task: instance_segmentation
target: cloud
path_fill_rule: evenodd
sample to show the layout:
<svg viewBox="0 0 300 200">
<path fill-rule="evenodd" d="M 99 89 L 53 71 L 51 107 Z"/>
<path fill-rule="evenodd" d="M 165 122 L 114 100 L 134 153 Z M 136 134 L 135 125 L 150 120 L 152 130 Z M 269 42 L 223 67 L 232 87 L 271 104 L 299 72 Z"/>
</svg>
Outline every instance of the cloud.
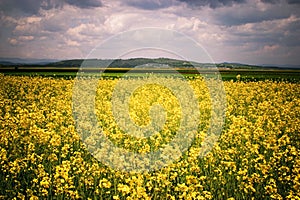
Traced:
<svg viewBox="0 0 300 200">
<path fill-rule="evenodd" d="M 85 1 L 57 0 L 0 0 L 0 51 L 0 57 L 23 57 L 64 59 L 69 58 L 83 58 L 87 55 L 98 45 L 116 34 L 130 30 L 145 27 L 151 27 L 166 28 L 181 32 L 195 40 L 205 48 L 216 62 L 231 61 L 237 61 L 251 64 L 273 62 L 282 63 L 286 62 L 293 63 L 300 62 L 297 52 L 300 48 L 300 23 L 299 1 L 285 0 L 206 0 L 202 1 L 190 0 L 147 0 L 143 1 L 133 0 L 118 0 L 114 1 L 104 0 L 89 0 Z M 114 57 L 115 50 L 110 48 L 107 52 L 107 57 Z M 115 44 L 119 46 L 128 44 Z"/>
<path fill-rule="evenodd" d="M 81 8 L 90 8 L 99 7 L 103 6 L 102 2 L 99 0 L 66 0 L 65 2 L 70 5 L 71 5 Z"/>
<path fill-rule="evenodd" d="M 19 40 L 22 41 L 32 41 L 34 38 L 34 36 L 19 36 Z"/>
<path fill-rule="evenodd" d="M 276 4 L 286 3 L 291 4 L 300 4 L 300 1 L 298 0 L 260 0 L 256 1 L 246 0 L 179 0 L 177 1 L 183 2 L 190 6 L 191 7 L 203 7 L 207 6 L 214 9 L 220 7 L 225 7 L 232 6 L 236 4 L 240 4 L 252 2 L 257 3 L 259 3 Z"/>
<path fill-rule="evenodd" d="M 241 25 L 249 23 L 259 23 L 265 21 L 270 21 L 274 20 L 287 19 L 292 15 L 299 16 L 299 8 L 286 3 L 282 3 L 274 4 L 260 2 L 256 3 L 252 1 L 247 2 L 249 3 L 241 4 L 237 4 L 231 7 L 223 7 L 217 8 L 215 13 L 213 16 L 214 22 L 220 25 L 231 26 Z"/>
<path fill-rule="evenodd" d="M 29 35 L 35 34 L 41 31 L 41 24 L 42 18 L 40 17 L 35 16 L 32 16 L 28 17 L 24 17 L 20 19 L 17 21 L 14 29 L 12 33 L 16 35 L 18 35 L 31 34 Z"/>
<path fill-rule="evenodd" d="M 20 12 L 28 14 L 34 14 L 38 13 L 39 10 L 42 5 L 42 2 L 38 0 L 4 0 L 0 1 L 0 10 L 5 13 L 8 14 L 18 13 Z"/>
<path fill-rule="evenodd" d="M 74 46 L 78 47 L 81 45 L 76 41 L 67 39 L 66 41 L 66 45 L 69 46 Z"/>
<path fill-rule="evenodd" d="M 18 43 L 17 39 L 13 38 L 8 38 L 8 42 L 12 45 L 17 45 Z"/>
<path fill-rule="evenodd" d="M 281 1 L 277 0 L 261 0 L 261 2 L 266 3 L 273 4 L 278 3 Z"/>
<path fill-rule="evenodd" d="M 300 1 L 298 0 L 288 0 L 286 1 L 290 4 L 300 4 Z"/>
<path fill-rule="evenodd" d="M 180 0 L 178 1 L 184 2 L 189 5 L 193 7 L 197 7 L 208 6 L 212 8 L 214 8 L 226 6 L 233 6 L 231 5 L 236 4 L 244 3 L 247 1 L 245 0 Z"/>
<path fill-rule="evenodd" d="M 267 3 L 272 3 L 273 4 L 278 3 L 281 1 L 279 0 L 261 0 L 262 2 Z M 289 4 L 300 4 L 300 1 L 298 0 L 285 0 L 285 2 L 287 2 Z"/>
<path fill-rule="evenodd" d="M 122 1 L 122 4 L 125 5 L 141 9 L 148 10 L 155 10 L 163 8 L 166 8 L 172 6 L 176 4 L 176 1 L 174 0 L 142 0 L 144 1 L 138 0 L 126 0 Z"/>
<path fill-rule="evenodd" d="M 56 8 L 61 8 L 65 5 L 70 5 L 81 8 L 88 8 L 101 7 L 103 3 L 99 0 L 66 0 L 62 1 L 58 0 L 3 0 L 1 1 L 0 2 L 0 11 L 1 11 L 7 14 L 12 14 L 19 15 L 23 13 L 30 15 L 38 14 L 40 10 L 40 9 L 47 10 L 53 9 Z"/>
<path fill-rule="evenodd" d="M 261 0 L 261 2 L 266 3 L 272 4 L 276 4 L 280 3 L 285 2 L 289 4 L 295 4 L 293 5 L 297 4 L 300 4 L 300 1 L 298 0 L 286 0 L 282 1 L 278 0 Z"/>
</svg>

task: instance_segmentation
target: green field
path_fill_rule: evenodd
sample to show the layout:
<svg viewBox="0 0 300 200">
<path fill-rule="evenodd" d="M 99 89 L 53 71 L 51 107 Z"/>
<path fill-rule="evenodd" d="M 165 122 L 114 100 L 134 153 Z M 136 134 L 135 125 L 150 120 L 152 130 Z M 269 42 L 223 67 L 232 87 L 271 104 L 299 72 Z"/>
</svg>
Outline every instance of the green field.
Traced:
<svg viewBox="0 0 300 200">
<path fill-rule="evenodd" d="M 244 81 L 274 80 L 279 81 L 300 82 L 300 70 L 298 69 L 293 70 L 277 69 L 263 69 L 259 70 L 247 69 L 236 69 L 226 70 L 220 69 L 219 72 L 221 76 L 224 81 L 233 80 L 237 80 L 237 78 Z M 77 69 L 70 70 L 66 68 L 55 69 L 39 70 L 35 69 L 25 70 L 5 70 L 1 72 L 6 75 L 27 76 L 33 76 L 52 77 L 72 79 L 77 76 Z M 118 68 L 114 69 L 109 69 L 104 71 L 101 76 L 105 77 L 114 78 L 123 77 L 121 76 L 133 77 L 144 76 L 145 73 L 160 73 L 164 76 L 174 76 L 174 71 L 168 70 L 138 70 L 130 71 L 130 73 L 126 73 L 131 69 L 123 69 Z M 210 70 L 212 71 L 207 70 L 199 71 L 189 69 L 179 68 L 175 70 L 185 77 L 190 77 L 203 76 L 208 77 L 215 76 L 216 71 Z M 92 71 L 85 74 L 94 76 L 96 74 L 101 74 L 99 72 Z"/>
</svg>

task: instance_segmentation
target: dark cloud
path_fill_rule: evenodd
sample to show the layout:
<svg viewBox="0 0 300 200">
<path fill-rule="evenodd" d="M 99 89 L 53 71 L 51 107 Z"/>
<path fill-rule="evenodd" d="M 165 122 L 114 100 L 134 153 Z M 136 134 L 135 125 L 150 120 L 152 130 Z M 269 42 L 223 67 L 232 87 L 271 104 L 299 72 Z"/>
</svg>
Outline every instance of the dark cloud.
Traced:
<svg viewBox="0 0 300 200">
<path fill-rule="evenodd" d="M 3 0 L 1 1 L 0 2 L 0 10 L 4 12 L 5 13 L 11 13 L 20 12 L 28 14 L 36 14 L 39 10 L 42 4 L 41 1 L 37 0 Z"/>
<path fill-rule="evenodd" d="M 246 25 L 241 27 L 237 26 L 229 27 L 226 29 L 228 34 L 229 34 L 231 39 L 225 42 L 228 45 L 242 46 L 245 44 L 250 44 L 253 46 L 263 46 L 267 45 L 270 46 L 293 47 L 299 47 L 300 45 L 299 34 L 300 36 L 300 21 L 295 18 L 293 20 L 292 17 L 288 19 L 283 19 L 282 21 L 276 22 L 268 22 L 261 24 L 253 24 L 249 26 Z"/>
<path fill-rule="evenodd" d="M 274 4 L 279 2 L 279 0 L 261 0 L 261 2 L 265 3 Z"/>
<path fill-rule="evenodd" d="M 233 26 L 245 24 L 250 23 L 258 23 L 266 21 L 270 21 L 277 20 L 286 19 L 292 16 L 300 17 L 299 7 L 297 6 L 293 6 L 286 3 L 284 4 L 274 4 L 273 6 L 269 6 L 268 9 L 260 9 L 260 8 L 253 5 L 248 5 L 242 6 L 238 9 L 234 8 L 223 8 L 218 10 L 214 15 L 215 23 L 221 25 L 229 26 Z"/>
<path fill-rule="evenodd" d="M 66 4 L 67 4 L 81 8 L 90 8 L 103 6 L 100 0 L 63 0 L 65 1 L 57 0 L 0 0 L 0 11 L 1 11 L 7 14 L 16 14 L 20 13 L 31 14 L 37 14 L 41 8 L 42 9 L 47 10 L 55 8 L 61 8 Z"/>
<path fill-rule="evenodd" d="M 237 33 L 231 33 L 230 32 L 231 36 L 235 36 L 234 38 L 236 39 L 228 41 L 227 40 L 227 44 L 230 45 L 235 45 L 240 46 L 247 43 L 250 44 L 258 45 L 273 44 L 279 44 L 283 38 L 284 36 L 282 32 L 266 33 L 241 33 L 235 32 Z"/>
<path fill-rule="evenodd" d="M 246 3 L 248 1 L 246 0 L 179 0 L 177 1 L 184 2 L 190 6 L 193 7 L 199 7 L 208 6 L 212 8 L 215 8 L 227 6 L 231 6 L 234 4 Z M 261 0 L 261 2 L 271 4 L 277 4 L 282 2 L 279 0 Z M 289 4 L 300 4 L 300 0 L 284 0 Z"/>
<path fill-rule="evenodd" d="M 215 8 L 225 6 L 230 6 L 237 3 L 244 3 L 247 1 L 245 0 L 180 0 L 178 1 L 184 2 L 193 7 L 195 6 L 198 7 L 204 6 L 208 6 L 212 8 Z"/>
<path fill-rule="evenodd" d="M 295 21 L 290 23 L 286 29 L 285 28 L 285 33 L 283 37 L 283 43 L 287 46 L 300 46 L 300 21 L 298 20 Z"/>
<path fill-rule="evenodd" d="M 66 3 L 80 8 L 86 8 L 101 7 L 102 5 L 101 1 L 97 0 L 66 0 Z"/>
<path fill-rule="evenodd" d="M 280 3 L 280 0 L 260 0 L 262 1 L 260 2 L 273 4 Z M 289 4 L 300 4 L 300 0 L 287 0 L 285 1 Z"/>
<path fill-rule="evenodd" d="M 282 11 L 277 13 L 269 10 L 267 11 L 260 11 L 256 10 L 252 12 L 250 8 L 249 10 L 238 11 L 238 12 L 233 13 L 229 11 L 220 12 L 215 15 L 218 24 L 229 26 L 233 26 L 245 24 L 250 23 L 259 23 L 259 22 L 275 20 L 288 18 L 291 14 L 290 12 L 286 10 L 282 10 Z"/>
<path fill-rule="evenodd" d="M 300 4 L 300 0 L 288 0 L 286 1 L 290 4 Z"/>
<path fill-rule="evenodd" d="M 58 32 L 66 30 L 68 27 L 68 26 L 60 17 L 60 16 L 58 17 L 54 16 L 54 17 L 50 19 L 52 20 L 44 20 L 43 24 L 42 25 L 44 30 L 51 32 Z"/>
<path fill-rule="evenodd" d="M 146 10 L 153 10 L 170 7 L 170 6 L 174 5 L 175 1 L 173 0 L 145 0 L 143 1 L 139 0 L 126 0 L 122 1 L 123 4 L 134 7 Z"/>
</svg>

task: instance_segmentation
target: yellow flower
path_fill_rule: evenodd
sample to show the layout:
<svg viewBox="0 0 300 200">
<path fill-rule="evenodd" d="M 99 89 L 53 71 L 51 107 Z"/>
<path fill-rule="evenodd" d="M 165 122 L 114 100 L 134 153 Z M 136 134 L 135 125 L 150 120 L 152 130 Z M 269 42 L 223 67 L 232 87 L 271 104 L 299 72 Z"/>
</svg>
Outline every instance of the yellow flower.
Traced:
<svg viewBox="0 0 300 200">
<path fill-rule="evenodd" d="M 240 199 L 253 199 L 254 194 L 259 199 L 299 199 L 300 185 L 299 133 L 300 129 L 300 82 L 268 81 L 251 81 L 243 82 L 240 75 L 236 77 L 239 81 L 226 81 L 222 83 L 226 90 L 226 119 L 219 139 L 214 133 L 214 125 L 221 122 L 210 117 L 220 114 L 212 111 L 212 98 L 218 99 L 219 94 L 209 93 L 207 83 L 208 77 L 195 76 L 186 79 L 198 100 L 200 119 L 190 116 L 190 120 L 198 121 L 197 129 L 186 133 L 196 135 L 192 145 L 184 152 L 175 146 L 164 151 L 163 156 L 168 157 L 183 153 L 181 157 L 158 170 L 141 173 L 133 173 L 112 168 L 96 159 L 108 153 L 110 159 L 118 164 L 121 159 L 113 154 L 106 145 L 99 145 L 98 136 L 89 122 L 91 120 L 88 115 L 77 121 L 74 120 L 73 113 L 87 111 L 90 106 L 85 104 L 87 96 L 83 96 L 77 99 L 83 102 L 83 107 L 73 109 L 73 88 L 74 80 L 23 76 L 17 77 L 0 74 L 0 170 L 2 185 L 1 199 L 34 199 L 49 197 L 56 199 L 82 199 L 87 198 L 92 199 L 101 197 L 111 199 L 215 199 L 230 197 L 229 200 Z M 95 114 L 104 135 L 116 146 L 138 154 L 145 154 L 166 147 L 172 147 L 168 144 L 174 139 L 182 122 L 182 106 L 170 89 L 160 85 L 150 84 L 135 88 L 128 100 L 128 109 L 124 109 L 124 98 L 112 103 L 112 96 L 120 79 L 114 78 L 101 78 L 96 92 L 95 103 Z M 124 89 L 133 87 L 142 77 L 121 80 Z M 208 141 L 216 138 L 217 142 L 205 156 L 199 154 L 210 148 Z M 118 119 L 113 111 L 115 105 L 123 111 Z M 132 160 L 137 164 L 152 165 L 151 160 L 139 161 Z M 169 78 L 167 82 L 181 83 L 177 79 Z M 82 87 L 89 91 L 91 85 L 83 83 Z M 191 97 L 183 95 L 182 99 L 189 101 Z M 89 153 L 91 149 L 97 150 L 93 156 Z M 121 126 L 125 126 L 129 131 L 123 130 Z M 83 145 L 83 139 L 88 146 Z M 191 110 L 196 108 L 186 107 Z M 157 165 L 162 165 L 158 160 Z"/>
<path fill-rule="evenodd" d="M 119 191 L 123 193 L 124 194 L 128 194 L 130 191 L 130 187 L 127 185 L 122 184 L 118 184 L 117 188 L 118 190 Z"/>
<path fill-rule="evenodd" d="M 100 179 L 100 187 L 105 188 L 110 188 L 111 186 L 111 182 L 109 181 L 105 178 L 104 177 L 101 181 Z"/>
<path fill-rule="evenodd" d="M 36 196 L 32 196 L 28 199 L 33 200 L 37 200 L 40 199 Z"/>
</svg>

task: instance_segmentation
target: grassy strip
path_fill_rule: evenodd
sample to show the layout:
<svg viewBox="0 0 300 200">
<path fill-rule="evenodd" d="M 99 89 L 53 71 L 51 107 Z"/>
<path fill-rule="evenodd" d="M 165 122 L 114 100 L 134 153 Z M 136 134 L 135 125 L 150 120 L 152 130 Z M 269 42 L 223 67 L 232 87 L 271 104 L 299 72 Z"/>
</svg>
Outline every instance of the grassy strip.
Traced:
<svg viewBox="0 0 300 200">
<path fill-rule="evenodd" d="M 220 70 L 220 73 L 224 81 L 232 80 L 236 81 L 237 80 L 249 81 L 270 80 L 283 81 L 300 82 L 300 70 L 224 70 Z M 73 71 L 46 71 L 40 72 L 30 71 L 26 72 L 14 71 L 8 71 L 2 73 L 6 75 L 21 76 L 35 76 L 48 77 L 59 78 L 72 79 L 77 76 L 77 72 Z M 109 78 L 119 78 L 124 76 L 127 77 L 139 77 L 144 76 L 148 73 L 133 72 L 135 73 L 127 73 L 124 71 L 119 71 L 116 69 L 102 73 L 101 76 Z M 186 70 L 180 70 L 176 70 L 181 73 L 184 77 L 188 77 L 190 78 L 195 77 L 200 75 L 199 73 L 190 73 Z M 208 72 L 201 72 L 201 75 L 206 77 L 214 77 L 216 74 Z M 165 72 L 160 74 L 163 76 L 177 76 L 173 73 L 169 73 Z M 85 74 L 93 76 L 101 73 L 87 73 Z"/>
</svg>

